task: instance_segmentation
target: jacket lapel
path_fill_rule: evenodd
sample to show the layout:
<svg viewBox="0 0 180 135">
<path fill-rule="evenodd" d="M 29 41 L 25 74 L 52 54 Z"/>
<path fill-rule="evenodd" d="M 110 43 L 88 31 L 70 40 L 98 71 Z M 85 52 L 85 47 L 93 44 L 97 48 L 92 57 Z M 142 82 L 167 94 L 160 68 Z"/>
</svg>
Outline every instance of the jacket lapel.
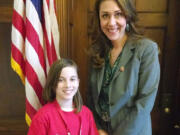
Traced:
<svg viewBox="0 0 180 135">
<path fill-rule="evenodd" d="M 121 67 L 124 67 L 125 68 L 125 66 L 132 56 L 133 55 L 133 51 L 132 50 L 136 47 L 132 44 L 131 40 L 128 40 L 126 43 L 122 52 L 122 54 L 120 62 L 118 65 L 117 69 L 118 67 L 118 69 L 115 73 L 113 78 L 112 79 L 113 81 L 115 77 L 116 78 L 121 71 L 120 70 Z M 101 89 L 104 75 L 105 66 L 103 66 L 102 69 L 98 69 L 97 74 L 97 95 L 94 95 L 97 97 L 95 98 L 97 103 Z M 127 69 L 123 69 L 125 70 Z"/>
<path fill-rule="evenodd" d="M 98 92 L 97 96 L 99 96 L 102 85 L 104 75 L 104 71 L 105 67 L 104 65 L 101 70 L 100 68 L 100 70 L 97 74 L 97 88 Z"/>
<path fill-rule="evenodd" d="M 126 71 L 126 65 L 130 59 L 133 55 L 134 50 L 133 52 L 134 48 L 135 50 L 135 45 L 132 45 L 134 44 L 130 41 L 132 40 L 128 40 L 125 45 L 123 49 L 122 54 L 120 59 L 120 63 L 118 64 L 117 71 L 116 71 L 112 80 L 113 80 L 117 77 L 119 73 L 124 71 L 125 69 Z"/>
<path fill-rule="evenodd" d="M 96 86 L 94 86 L 98 89 L 97 90 L 96 92 L 98 93 L 94 94 L 95 103 L 97 104 L 99 97 L 99 95 L 100 93 L 103 80 L 104 72 L 105 67 L 104 66 L 100 69 L 97 69 L 96 72 L 96 78 L 93 79 L 96 79 Z"/>
</svg>

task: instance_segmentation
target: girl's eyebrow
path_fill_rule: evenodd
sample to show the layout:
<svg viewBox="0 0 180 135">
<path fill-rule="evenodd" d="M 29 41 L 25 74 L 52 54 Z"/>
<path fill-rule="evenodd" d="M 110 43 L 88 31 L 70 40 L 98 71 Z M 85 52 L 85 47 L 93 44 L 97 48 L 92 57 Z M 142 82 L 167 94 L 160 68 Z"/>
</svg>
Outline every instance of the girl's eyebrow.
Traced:
<svg viewBox="0 0 180 135">
<path fill-rule="evenodd" d="M 74 78 L 79 76 L 75 75 L 72 75 L 71 77 L 75 77 Z M 66 78 L 64 76 L 60 76 L 59 78 Z"/>
<path fill-rule="evenodd" d="M 76 78 L 79 77 L 75 75 L 73 76 L 70 77 Z"/>
</svg>

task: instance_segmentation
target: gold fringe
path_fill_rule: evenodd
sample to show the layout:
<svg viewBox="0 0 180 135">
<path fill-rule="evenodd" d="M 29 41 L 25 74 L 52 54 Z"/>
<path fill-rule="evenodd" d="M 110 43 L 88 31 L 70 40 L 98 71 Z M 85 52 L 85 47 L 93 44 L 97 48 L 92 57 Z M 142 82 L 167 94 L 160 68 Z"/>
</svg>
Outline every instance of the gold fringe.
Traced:
<svg viewBox="0 0 180 135">
<path fill-rule="evenodd" d="M 25 78 L 20 66 L 13 58 L 11 55 L 11 66 L 14 71 L 18 74 L 23 84 L 25 84 Z"/>
<path fill-rule="evenodd" d="M 28 126 L 30 126 L 31 122 L 31 119 L 27 113 L 25 115 L 25 119 Z"/>
</svg>

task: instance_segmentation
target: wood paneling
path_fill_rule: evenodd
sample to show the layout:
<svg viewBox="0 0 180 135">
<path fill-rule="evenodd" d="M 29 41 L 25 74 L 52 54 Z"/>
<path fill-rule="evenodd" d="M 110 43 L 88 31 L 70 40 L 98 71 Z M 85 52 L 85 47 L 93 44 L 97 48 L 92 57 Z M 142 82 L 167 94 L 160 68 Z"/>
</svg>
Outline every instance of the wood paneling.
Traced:
<svg viewBox="0 0 180 135">
<path fill-rule="evenodd" d="M 157 43 L 161 49 L 162 51 L 163 49 L 165 35 L 165 29 L 158 28 L 160 29 L 156 28 L 151 28 L 153 29 L 146 29 L 145 34 L 146 36 L 157 42 Z"/>
<path fill-rule="evenodd" d="M 24 87 L 19 77 L 12 69 L 10 65 L 10 60 L 11 52 L 10 54 L 11 48 L 11 23 L 0 23 L 0 62 L 1 64 L 0 69 L 1 73 L 0 78 L 0 135 L 11 135 L 9 134 L 16 135 L 22 135 L 26 134 L 27 129 L 25 121 L 25 92 Z"/>
<path fill-rule="evenodd" d="M 167 5 L 168 1 L 166 0 L 135 0 L 136 6 L 136 10 L 139 12 L 166 12 L 167 10 Z M 96 0 L 90 0 L 88 5 L 89 5 L 88 9 L 90 10 L 88 11 L 93 11 L 94 9 L 94 4 Z"/>
<path fill-rule="evenodd" d="M 136 10 L 139 12 L 166 12 L 167 10 L 167 0 L 136 0 Z"/>
<path fill-rule="evenodd" d="M 12 14 L 13 10 L 12 7 L 1 7 L 0 5 L 0 22 L 10 23 L 12 19 Z"/>
<path fill-rule="evenodd" d="M 1 117 L 0 124 L 0 134 L 3 135 L 23 135 L 27 134 L 28 127 L 27 126 L 24 120 L 22 118 L 21 120 L 19 119 L 7 120 L 9 119 L 2 119 Z"/>
<path fill-rule="evenodd" d="M 27 125 L 25 121 L 25 92 L 24 87 L 19 77 L 12 69 L 10 65 L 11 37 L 11 26 L 13 7 L 12 9 L 13 0 L 2 0 L 4 1 L 0 1 L 0 60 L 1 64 L 0 69 L 1 73 L 0 80 L 0 128 L 0 134 L 3 135 L 11 135 L 9 134 L 16 135 L 23 135 L 27 133 Z"/>
<path fill-rule="evenodd" d="M 166 27 L 167 25 L 167 14 L 161 13 L 138 13 L 138 17 L 139 19 L 138 24 L 145 27 Z"/>
<path fill-rule="evenodd" d="M 95 10 L 94 9 L 94 4 L 96 0 L 89 0 L 88 6 L 88 10 L 91 11 Z"/>
<path fill-rule="evenodd" d="M 3 7 L 12 6 L 13 5 L 13 1 L 15 0 L 0 0 L 0 6 Z"/>
<path fill-rule="evenodd" d="M 59 28 L 60 34 L 60 55 L 61 57 L 65 57 L 67 56 L 69 51 L 68 50 L 69 46 L 68 48 L 68 0 L 56 0 L 56 2 L 57 16 Z"/>
<path fill-rule="evenodd" d="M 88 43 L 87 26 L 87 21 L 88 1 L 86 0 L 73 0 L 73 6 L 72 13 L 73 11 L 72 29 L 72 42 L 71 46 L 72 54 L 72 59 L 74 59 L 78 65 L 79 66 L 80 84 L 80 90 L 84 100 L 85 102 L 85 96 L 87 85 L 87 63 L 88 63 L 87 59 L 87 55 L 85 52 L 86 47 L 87 49 Z"/>
<path fill-rule="evenodd" d="M 25 94 L 24 87 L 20 80 L 20 79 L 17 75 L 12 69 L 10 65 L 11 47 L 11 24 L 7 23 L 0 23 L 0 62 L 1 64 L 0 69 L 1 73 L 0 80 L 0 108 L 3 108 L 1 109 L 0 110 L 0 119 L 3 118 L 8 118 L 8 119 L 16 117 L 20 117 L 24 118 L 25 112 Z"/>
<path fill-rule="evenodd" d="M 160 62 L 161 64 L 162 62 L 162 52 L 164 48 L 164 43 L 165 33 L 165 29 L 159 28 L 152 28 L 150 29 L 146 29 L 145 33 L 145 37 L 146 36 L 154 41 L 158 44 L 160 51 L 160 56 L 159 54 Z"/>
</svg>

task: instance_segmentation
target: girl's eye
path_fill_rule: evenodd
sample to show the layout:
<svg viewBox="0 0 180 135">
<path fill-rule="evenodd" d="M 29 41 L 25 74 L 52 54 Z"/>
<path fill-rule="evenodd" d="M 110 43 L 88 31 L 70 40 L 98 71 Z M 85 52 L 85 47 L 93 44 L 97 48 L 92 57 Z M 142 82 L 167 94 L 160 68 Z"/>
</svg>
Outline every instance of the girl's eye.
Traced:
<svg viewBox="0 0 180 135">
<path fill-rule="evenodd" d="M 74 78 L 71 78 L 71 81 L 76 81 L 78 79 Z"/>
<path fill-rule="evenodd" d="M 60 82 L 63 82 L 63 79 L 61 78 L 60 77 L 58 81 Z"/>
<path fill-rule="evenodd" d="M 75 79 L 71 79 L 71 81 L 75 81 Z"/>
</svg>

